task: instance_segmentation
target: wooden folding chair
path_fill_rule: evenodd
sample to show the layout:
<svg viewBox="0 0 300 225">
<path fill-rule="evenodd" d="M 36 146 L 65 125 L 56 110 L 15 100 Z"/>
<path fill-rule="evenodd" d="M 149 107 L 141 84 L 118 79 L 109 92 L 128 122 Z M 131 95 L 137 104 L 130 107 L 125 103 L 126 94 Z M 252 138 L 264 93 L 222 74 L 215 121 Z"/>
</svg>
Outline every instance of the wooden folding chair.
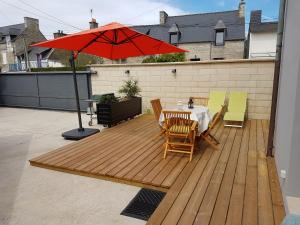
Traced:
<svg viewBox="0 0 300 225">
<path fill-rule="evenodd" d="M 174 152 L 188 154 L 190 155 L 189 161 L 193 160 L 192 159 L 194 149 L 196 133 L 197 133 L 197 122 L 190 119 L 191 112 L 177 111 L 163 111 L 164 116 L 165 120 L 166 136 L 166 141 L 164 153 L 164 158 L 166 158 L 167 152 Z"/>
<path fill-rule="evenodd" d="M 208 129 L 200 134 L 200 138 L 201 138 L 214 148 L 217 149 L 218 149 L 219 142 L 211 133 L 211 132 L 213 129 L 218 123 L 220 119 L 224 109 L 224 106 L 222 106 L 222 107 L 218 113 L 214 115 L 213 119 L 209 125 Z"/>
<path fill-rule="evenodd" d="M 205 97 L 191 97 L 189 98 L 193 98 L 192 99 L 194 103 L 194 105 L 198 105 L 207 106 L 208 104 L 208 102 L 209 98 Z"/>
<path fill-rule="evenodd" d="M 247 93 L 245 92 L 231 92 L 229 97 L 228 110 L 225 114 L 224 117 L 225 126 L 236 127 L 242 128 L 245 120 L 245 116 L 247 107 Z"/>
<path fill-rule="evenodd" d="M 151 100 L 151 103 L 155 117 L 156 120 L 159 121 L 160 116 L 162 109 L 162 108 L 161 104 L 160 99 L 153 99 L 155 100 Z"/>
<path fill-rule="evenodd" d="M 151 100 L 151 103 L 153 110 L 155 118 L 159 124 L 160 115 L 161 115 L 162 108 L 161 104 L 160 99 L 153 99 L 155 100 Z M 160 135 L 164 134 L 166 130 L 165 129 L 164 125 L 162 126 L 160 126 L 161 130 L 161 131 Z"/>
</svg>

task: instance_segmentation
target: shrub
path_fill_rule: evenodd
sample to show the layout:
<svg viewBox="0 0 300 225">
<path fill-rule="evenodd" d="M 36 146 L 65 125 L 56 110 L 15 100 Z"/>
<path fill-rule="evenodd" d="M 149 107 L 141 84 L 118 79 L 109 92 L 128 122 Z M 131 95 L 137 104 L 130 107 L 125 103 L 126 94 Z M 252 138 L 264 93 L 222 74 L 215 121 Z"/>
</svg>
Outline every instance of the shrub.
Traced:
<svg viewBox="0 0 300 225">
<path fill-rule="evenodd" d="M 180 62 L 185 61 L 185 54 L 183 53 L 174 53 L 172 54 L 164 54 L 157 56 L 150 56 L 146 58 L 141 62 L 143 63 L 152 63 L 169 62 Z"/>
<path fill-rule="evenodd" d="M 46 67 L 44 68 L 32 68 L 31 71 L 34 72 L 42 72 L 57 71 L 71 71 L 73 70 L 69 67 Z M 76 71 L 86 71 L 87 69 L 87 67 L 76 67 Z"/>
<path fill-rule="evenodd" d="M 136 80 L 130 79 L 126 81 L 124 81 L 124 85 L 119 89 L 119 93 L 127 95 L 125 96 L 129 98 L 132 97 L 137 96 L 141 91 L 140 87 L 138 85 L 138 81 Z"/>
<path fill-rule="evenodd" d="M 119 98 L 118 98 L 113 95 L 102 95 L 97 99 L 98 103 L 103 104 L 108 104 L 115 103 L 119 101 Z"/>
</svg>

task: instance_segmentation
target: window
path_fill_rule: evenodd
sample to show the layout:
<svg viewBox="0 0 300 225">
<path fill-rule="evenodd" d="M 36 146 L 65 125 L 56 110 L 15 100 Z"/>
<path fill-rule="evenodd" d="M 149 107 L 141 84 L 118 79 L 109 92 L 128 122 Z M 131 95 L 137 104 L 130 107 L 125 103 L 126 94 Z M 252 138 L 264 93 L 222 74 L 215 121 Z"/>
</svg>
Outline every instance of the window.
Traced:
<svg viewBox="0 0 300 225">
<path fill-rule="evenodd" d="M 172 33 L 174 34 L 170 34 L 170 43 L 173 44 L 178 44 L 178 34 L 176 33 Z"/>
<path fill-rule="evenodd" d="M 225 34 L 224 30 L 217 30 L 216 32 L 215 41 L 215 45 L 217 46 L 221 46 L 225 44 L 224 38 L 224 34 Z"/>
</svg>

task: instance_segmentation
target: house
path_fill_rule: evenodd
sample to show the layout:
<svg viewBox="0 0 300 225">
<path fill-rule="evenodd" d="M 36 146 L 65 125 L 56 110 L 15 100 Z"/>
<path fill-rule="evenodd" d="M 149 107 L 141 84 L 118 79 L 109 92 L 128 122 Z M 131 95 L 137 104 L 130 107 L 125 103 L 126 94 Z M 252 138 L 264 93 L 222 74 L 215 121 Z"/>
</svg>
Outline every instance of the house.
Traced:
<svg viewBox="0 0 300 225">
<path fill-rule="evenodd" d="M 27 69 L 30 60 L 36 63 L 40 61 L 42 55 L 40 51 L 31 53 L 30 59 L 26 60 L 25 59 L 30 50 L 30 44 L 46 40 L 45 36 L 41 32 L 39 28 L 39 20 L 34 18 L 24 17 L 24 23 L 12 25 L 8 26 L 0 27 L 0 66 L 3 71 L 15 70 L 23 63 Z"/>
<path fill-rule="evenodd" d="M 246 50 L 247 58 L 274 58 L 276 53 L 276 48 L 277 30 L 278 22 L 274 21 L 275 22 L 262 22 L 262 10 L 256 10 L 251 12 L 249 29 L 248 34 L 246 45 Z"/>
<path fill-rule="evenodd" d="M 241 0 L 237 10 L 218 12 L 193 14 L 177 16 L 169 16 L 165 11 L 161 11 L 159 15 L 160 24 L 150 25 L 146 25 L 132 26 L 131 28 L 143 33 L 190 51 L 186 53 L 186 60 L 190 61 L 229 59 L 239 59 L 244 58 L 245 25 L 245 4 L 244 0 Z M 142 62 L 144 57 L 140 57 L 136 58 L 131 58 L 115 61 L 121 63 L 130 62 Z M 105 62 L 112 62 L 109 60 L 105 60 Z"/>
</svg>

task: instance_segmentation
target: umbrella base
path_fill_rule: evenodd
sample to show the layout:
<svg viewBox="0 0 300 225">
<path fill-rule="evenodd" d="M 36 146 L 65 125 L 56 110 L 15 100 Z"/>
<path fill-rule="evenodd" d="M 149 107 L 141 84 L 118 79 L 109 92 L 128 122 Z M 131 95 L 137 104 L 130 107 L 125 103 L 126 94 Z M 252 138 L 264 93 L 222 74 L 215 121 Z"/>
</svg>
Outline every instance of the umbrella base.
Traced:
<svg viewBox="0 0 300 225">
<path fill-rule="evenodd" d="M 79 140 L 92 135 L 97 133 L 101 131 L 99 129 L 85 128 L 81 129 L 83 130 L 76 128 L 78 129 L 73 129 L 69 131 L 62 133 L 62 135 L 65 139 L 72 140 Z"/>
</svg>

